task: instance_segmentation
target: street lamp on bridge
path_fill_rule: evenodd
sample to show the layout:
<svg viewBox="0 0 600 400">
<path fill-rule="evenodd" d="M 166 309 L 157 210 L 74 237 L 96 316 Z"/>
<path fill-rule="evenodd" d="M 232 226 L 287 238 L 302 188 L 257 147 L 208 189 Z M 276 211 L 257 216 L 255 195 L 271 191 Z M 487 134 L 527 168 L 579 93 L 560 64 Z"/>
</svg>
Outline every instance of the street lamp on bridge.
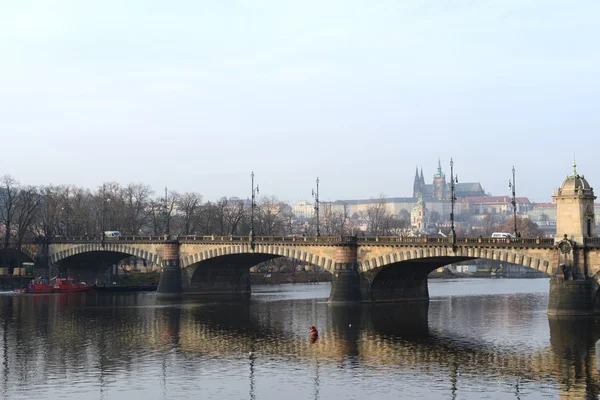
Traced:
<svg viewBox="0 0 600 400">
<path fill-rule="evenodd" d="M 515 189 L 515 170 L 514 165 L 512 169 L 512 173 L 513 177 L 511 182 L 511 180 L 509 180 L 509 189 L 512 190 L 512 199 L 511 203 L 513 208 L 514 224 L 514 233 L 515 237 L 518 237 L 517 222 L 517 218 L 516 214 L 517 210 L 516 198 Z"/>
<path fill-rule="evenodd" d="M 165 235 L 168 237 L 170 234 L 170 218 L 168 208 L 168 189 L 166 185 L 165 187 L 164 207 L 165 223 Z"/>
<path fill-rule="evenodd" d="M 450 180 L 450 184 L 451 194 L 450 198 L 451 202 L 451 211 L 450 215 L 451 223 L 451 230 L 450 234 L 452 239 L 452 243 L 455 244 L 456 240 L 456 235 L 454 222 L 455 222 L 454 214 L 454 210 L 456 198 L 455 191 L 458 180 L 457 176 L 454 176 L 453 168 L 454 164 L 451 157 L 450 164 L 451 169 Z"/>
<path fill-rule="evenodd" d="M 318 238 L 320 235 L 320 229 L 319 208 L 319 179 L 317 176 L 316 183 L 316 193 L 314 189 L 312 192 L 312 195 L 315 199 L 315 207 L 314 207 L 316 215 L 316 234 Z"/>
<path fill-rule="evenodd" d="M 106 204 L 106 185 L 107 184 L 103 183 L 102 188 L 102 204 L 101 215 L 101 241 L 102 245 L 104 244 L 105 234 L 105 224 Z"/>
<path fill-rule="evenodd" d="M 252 170 L 251 177 L 252 185 L 251 206 L 251 216 L 250 239 L 251 247 L 254 248 L 254 209 L 256 205 L 255 200 L 256 194 L 260 193 L 259 192 L 259 189 L 258 184 L 255 188 L 254 184 L 254 180 L 255 176 L 253 171 Z"/>
</svg>

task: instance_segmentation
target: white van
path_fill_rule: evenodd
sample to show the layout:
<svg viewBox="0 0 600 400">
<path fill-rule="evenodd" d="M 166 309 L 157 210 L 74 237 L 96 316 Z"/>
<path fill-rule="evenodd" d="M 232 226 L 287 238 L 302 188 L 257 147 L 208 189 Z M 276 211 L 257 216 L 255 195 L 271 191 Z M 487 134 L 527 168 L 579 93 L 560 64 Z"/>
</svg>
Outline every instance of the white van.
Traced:
<svg viewBox="0 0 600 400">
<path fill-rule="evenodd" d="M 117 238 L 121 237 L 121 233 L 118 231 L 105 231 L 104 233 L 104 237 L 109 238 Z"/>
<path fill-rule="evenodd" d="M 494 238 L 515 238 L 516 236 L 514 234 L 501 232 L 494 232 L 491 237 Z"/>
</svg>

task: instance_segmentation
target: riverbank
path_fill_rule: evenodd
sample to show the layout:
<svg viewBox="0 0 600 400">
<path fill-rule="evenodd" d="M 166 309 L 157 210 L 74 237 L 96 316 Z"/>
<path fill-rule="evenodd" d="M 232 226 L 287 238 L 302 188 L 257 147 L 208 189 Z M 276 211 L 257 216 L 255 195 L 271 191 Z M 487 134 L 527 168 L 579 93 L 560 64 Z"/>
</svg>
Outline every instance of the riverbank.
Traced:
<svg viewBox="0 0 600 400">
<path fill-rule="evenodd" d="M 251 284 L 273 284 L 296 283 L 308 283 L 331 282 L 332 278 L 331 274 L 327 272 L 320 272 L 302 271 L 304 272 L 288 273 L 281 273 L 277 272 L 265 273 L 250 273 L 250 278 Z"/>
</svg>

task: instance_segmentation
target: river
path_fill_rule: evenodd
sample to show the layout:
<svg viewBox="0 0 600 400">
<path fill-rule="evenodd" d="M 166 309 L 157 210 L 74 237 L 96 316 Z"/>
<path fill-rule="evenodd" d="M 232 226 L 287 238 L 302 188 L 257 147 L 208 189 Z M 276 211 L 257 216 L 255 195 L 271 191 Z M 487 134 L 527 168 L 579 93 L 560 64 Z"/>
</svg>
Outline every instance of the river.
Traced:
<svg viewBox="0 0 600 400">
<path fill-rule="evenodd" d="M 548 279 L 439 279 L 429 281 L 430 304 L 404 303 L 353 306 L 327 306 L 330 284 L 254 286 L 251 301 L 242 303 L 203 301 L 197 299 L 161 300 L 151 293 L 125 294 L 83 293 L 67 295 L 0 295 L 0 392 L 2 399 L 115 399 L 138 400 L 165 399 L 387 399 L 410 398 L 445 399 L 507 399 L 598 398 L 600 373 L 596 372 L 594 342 L 600 337 L 600 323 L 597 318 L 549 319 L 546 314 Z M 310 340 L 309 325 L 315 325 L 319 331 L 318 340 Z"/>
</svg>

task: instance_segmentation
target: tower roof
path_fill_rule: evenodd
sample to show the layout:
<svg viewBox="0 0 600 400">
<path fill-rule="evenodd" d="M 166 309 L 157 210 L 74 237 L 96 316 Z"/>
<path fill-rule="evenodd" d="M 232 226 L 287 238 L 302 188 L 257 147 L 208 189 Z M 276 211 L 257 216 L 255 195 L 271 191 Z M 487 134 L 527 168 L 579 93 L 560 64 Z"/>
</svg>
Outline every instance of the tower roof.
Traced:
<svg viewBox="0 0 600 400">
<path fill-rule="evenodd" d="M 444 177 L 444 175 L 442 171 L 441 162 L 440 158 L 439 160 L 438 158 L 438 166 L 436 174 L 435 173 L 434 178 L 440 178 Z"/>
<path fill-rule="evenodd" d="M 593 195 L 593 189 L 585 178 L 576 171 L 576 164 L 573 164 L 574 171 L 572 175 L 567 177 L 563 182 L 559 190 L 559 194 L 564 195 L 572 195 L 589 194 Z"/>
</svg>

